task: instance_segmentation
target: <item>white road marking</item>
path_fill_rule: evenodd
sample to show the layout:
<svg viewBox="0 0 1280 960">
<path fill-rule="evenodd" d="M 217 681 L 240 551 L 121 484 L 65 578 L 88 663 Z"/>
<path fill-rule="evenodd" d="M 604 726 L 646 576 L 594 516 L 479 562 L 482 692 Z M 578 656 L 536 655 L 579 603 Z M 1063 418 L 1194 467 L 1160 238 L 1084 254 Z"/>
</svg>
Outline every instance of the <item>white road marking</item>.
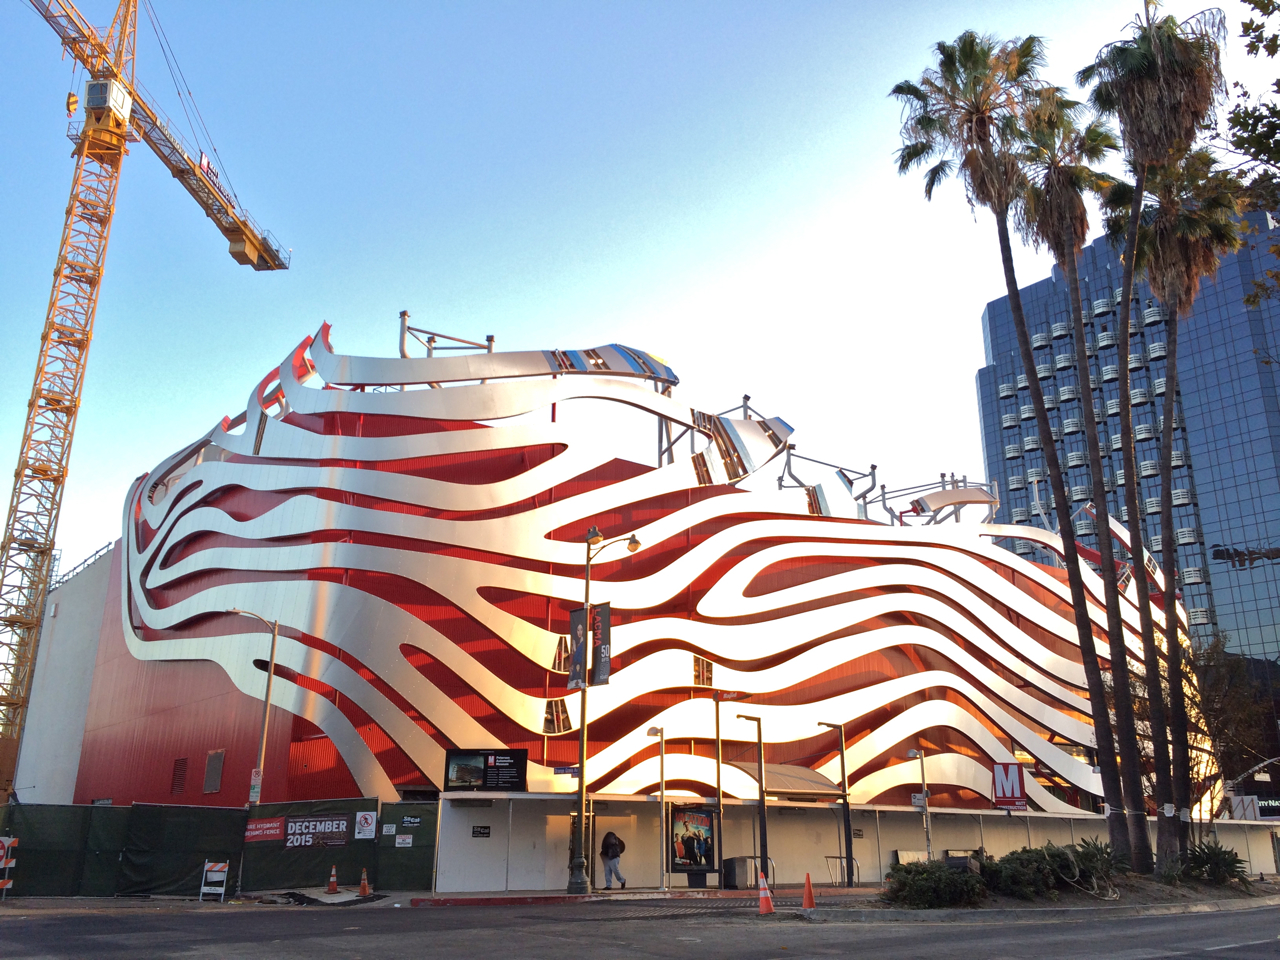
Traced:
<svg viewBox="0 0 1280 960">
<path fill-rule="evenodd" d="M 1270 938 L 1245 942 L 1215 946 L 1204 948 L 1205 952 L 1236 948 L 1240 947 L 1274 942 L 1275 939 L 1280 939 L 1280 935 L 1275 938 Z"/>
</svg>

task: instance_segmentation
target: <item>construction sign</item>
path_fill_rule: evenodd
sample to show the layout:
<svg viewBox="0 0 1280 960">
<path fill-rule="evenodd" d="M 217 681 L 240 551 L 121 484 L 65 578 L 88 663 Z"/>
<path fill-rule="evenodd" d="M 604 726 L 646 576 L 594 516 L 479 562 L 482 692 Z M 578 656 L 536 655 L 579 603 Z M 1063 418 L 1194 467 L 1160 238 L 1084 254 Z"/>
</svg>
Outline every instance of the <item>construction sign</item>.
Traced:
<svg viewBox="0 0 1280 960">
<path fill-rule="evenodd" d="M 994 763 L 993 768 L 993 780 L 992 801 L 995 808 L 1024 812 L 1028 810 L 1025 787 L 1024 773 L 1021 763 Z"/>
</svg>

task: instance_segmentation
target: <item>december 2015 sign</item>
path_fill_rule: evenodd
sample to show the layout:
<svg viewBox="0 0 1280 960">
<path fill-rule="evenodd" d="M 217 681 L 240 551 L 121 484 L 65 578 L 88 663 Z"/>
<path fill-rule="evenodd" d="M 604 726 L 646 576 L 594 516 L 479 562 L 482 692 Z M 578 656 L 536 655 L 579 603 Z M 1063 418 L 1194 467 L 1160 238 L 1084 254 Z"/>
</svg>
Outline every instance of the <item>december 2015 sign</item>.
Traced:
<svg viewBox="0 0 1280 960">
<path fill-rule="evenodd" d="M 526 792 L 527 788 L 527 749 L 501 750 L 480 750 L 448 749 L 446 755 L 445 790 Z"/>
<path fill-rule="evenodd" d="M 343 814 L 314 817 L 289 817 L 286 821 L 286 847 L 321 846 L 328 847 L 347 846 L 350 830 L 350 815 Z"/>
<path fill-rule="evenodd" d="M 993 804 L 996 808 L 1018 811 L 1027 811 L 1027 803 L 1023 767 L 1018 763 L 994 763 L 993 768 L 993 788 L 992 792 Z"/>
</svg>

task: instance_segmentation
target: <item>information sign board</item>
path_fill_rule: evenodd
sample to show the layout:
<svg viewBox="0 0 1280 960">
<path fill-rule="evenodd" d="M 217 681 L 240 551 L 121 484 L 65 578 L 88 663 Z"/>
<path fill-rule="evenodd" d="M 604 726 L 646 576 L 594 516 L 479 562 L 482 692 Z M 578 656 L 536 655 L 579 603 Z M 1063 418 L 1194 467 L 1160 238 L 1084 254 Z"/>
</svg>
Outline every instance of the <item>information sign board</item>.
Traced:
<svg viewBox="0 0 1280 960">
<path fill-rule="evenodd" d="M 487 750 L 448 749 L 446 753 L 444 790 L 527 792 L 527 749 Z"/>
</svg>

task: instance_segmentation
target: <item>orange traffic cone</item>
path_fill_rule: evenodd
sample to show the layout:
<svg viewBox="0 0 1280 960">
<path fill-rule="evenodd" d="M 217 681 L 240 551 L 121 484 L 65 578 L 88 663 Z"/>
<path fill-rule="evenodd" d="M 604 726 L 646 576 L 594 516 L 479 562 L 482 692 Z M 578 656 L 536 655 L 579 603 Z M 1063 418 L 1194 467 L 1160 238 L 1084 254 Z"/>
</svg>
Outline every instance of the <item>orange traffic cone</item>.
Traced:
<svg viewBox="0 0 1280 960">
<path fill-rule="evenodd" d="M 772 898 L 765 879 L 763 872 L 759 873 L 759 914 L 764 915 L 771 914 L 775 912 Z"/>
<path fill-rule="evenodd" d="M 331 866 L 331 873 L 326 892 L 329 894 L 338 894 L 338 887 L 336 871 L 336 865 Z"/>
<path fill-rule="evenodd" d="M 810 875 L 806 873 L 802 907 L 806 909 L 814 909 L 816 906 Z"/>
<path fill-rule="evenodd" d="M 370 889 L 367 877 L 367 868 L 362 868 L 362 873 L 359 894 L 359 896 L 366 897 L 370 895 Z"/>
</svg>

